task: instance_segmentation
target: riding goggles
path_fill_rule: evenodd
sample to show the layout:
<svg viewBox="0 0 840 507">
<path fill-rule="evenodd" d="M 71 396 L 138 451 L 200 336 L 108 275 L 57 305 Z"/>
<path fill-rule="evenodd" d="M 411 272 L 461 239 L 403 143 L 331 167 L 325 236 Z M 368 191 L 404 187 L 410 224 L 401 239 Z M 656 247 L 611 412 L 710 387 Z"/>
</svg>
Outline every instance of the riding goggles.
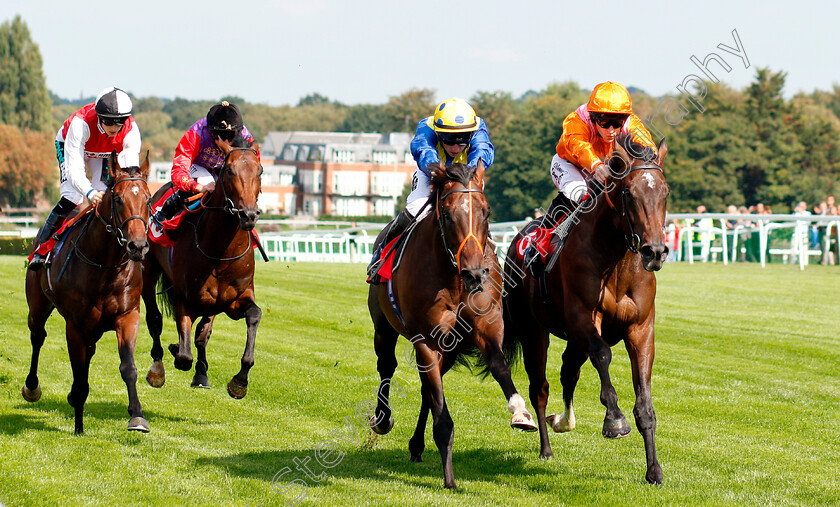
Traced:
<svg viewBox="0 0 840 507">
<path fill-rule="evenodd" d="M 438 136 L 442 144 L 452 146 L 456 145 L 463 146 L 467 146 L 470 142 L 472 136 L 472 132 L 460 132 L 458 133 L 438 133 Z"/>
<path fill-rule="evenodd" d="M 617 129 L 622 128 L 624 122 L 618 119 L 607 118 L 607 119 L 596 120 L 596 124 L 602 128 L 607 129 L 611 127 Z"/>
<path fill-rule="evenodd" d="M 123 126 L 126 122 L 128 118 L 108 118 L 100 117 L 100 120 L 104 126 Z"/>
</svg>

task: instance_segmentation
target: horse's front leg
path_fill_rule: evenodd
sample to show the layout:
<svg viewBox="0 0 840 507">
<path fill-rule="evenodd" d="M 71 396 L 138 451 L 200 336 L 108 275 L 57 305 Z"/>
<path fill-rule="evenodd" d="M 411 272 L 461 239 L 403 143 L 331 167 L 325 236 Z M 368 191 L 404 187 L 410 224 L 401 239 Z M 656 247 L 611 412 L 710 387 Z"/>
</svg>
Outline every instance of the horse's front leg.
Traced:
<svg viewBox="0 0 840 507">
<path fill-rule="evenodd" d="M 183 302 L 177 302 L 173 310 L 175 317 L 179 341 L 178 345 L 172 344 L 169 345 L 169 352 L 173 355 L 175 368 L 184 371 L 188 371 L 192 368 L 193 358 L 191 348 L 191 332 L 193 320 L 191 316 L 187 314 Z"/>
<path fill-rule="evenodd" d="M 162 315 L 158 307 L 156 297 L 156 287 L 159 276 L 159 269 L 148 256 L 143 266 L 143 285 L 142 296 L 146 311 L 146 325 L 153 342 L 151 350 L 151 355 L 153 362 L 146 376 L 147 381 L 152 387 L 159 388 L 165 384 L 165 368 L 163 362 L 164 353 L 160 338 L 162 333 L 163 325 Z"/>
<path fill-rule="evenodd" d="M 29 309 L 28 320 L 28 325 L 30 332 L 30 339 L 32 350 L 29 374 L 26 378 L 21 391 L 23 398 L 29 402 L 35 402 L 39 400 L 42 393 L 37 374 L 40 351 L 44 343 L 46 336 L 45 324 L 54 308 L 52 304 L 43 293 L 38 282 L 39 272 L 27 271 L 26 282 L 26 296 Z"/>
<path fill-rule="evenodd" d="M 254 363 L 254 352 L 255 340 L 258 326 L 260 322 L 262 313 L 260 308 L 252 299 L 246 300 L 240 308 L 242 309 L 246 320 L 247 330 L 247 336 L 245 349 L 241 361 L 241 366 L 240 370 L 232 379 L 228 384 L 227 389 L 230 396 L 236 399 L 240 399 L 247 395 L 248 375 L 250 370 Z"/>
<path fill-rule="evenodd" d="M 652 404 L 651 389 L 650 385 L 652 366 L 654 358 L 654 334 L 653 317 L 651 316 L 648 324 L 631 329 L 624 342 L 630 358 L 636 399 L 634 413 L 637 428 L 642 435 L 645 446 L 647 469 L 645 479 L 652 484 L 661 484 L 663 480 L 662 470 L 657 458 L 655 442 L 656 416 Z"/>
<path fill-rule="evenodd" d="M 89 393 L 89 366 L 96 349 L 95 345 L 86 345 L 84 334 L 67 322 L 66 327 L 66 337 L 73 378 L 72 388 L 67 397 L 68 402 L 74 409 L 75 432 L 78 436 L 84 433 L 83 417 L 84 405 Z M 99 337 L 90 342 L 95 343 Z"/>
<path fill-rule="evenodd" d="M 212 332 L 212 328 L 215 316 L 203 316 L 196 327 L 195 335 L 196 357 L 195 372 L 191 387 L 206 388 L 210 387 L 209 379 L 207 375 L 208 367 L 206 356 L 206 347 Z"/>
<path fill-rule="evenodd" d="M 427 397 L 421 392 L 421 405 L 415 430 L 413 435 L 409 441 L 410 462 L 422 462 L 422 455 L 425 449 L 425 431 L 430 408 Z"/>
<path fill-rule="evenodd" d="M 377 392 L 377 404 L 374 418 L 372 422 L 372 430 L 378 434 L 388 434 L 394 425 L 394 420 L 390 403 L 390 391 L 393 375 L 398 365 L 395 353 L 395 347 L 399 336 L 380 309 L 374 293 L 369 296 L 369 308 L 374 325 L 374 349 L 377 356 L 377 370 L 380 377 L 380 381 Z M 376 288 L 371 287 L 370 291 L 375 293 Z"/>
<path fill-rule="evenodd" d="M 149 425 L 142 412 L 142 407 L 136 390 L 137 372 L 134 359 L 134 355 L 140 318 L 139 309 L 117 317 L 115 324 L 115 329 L 117 337 L 120 360 L 120 370 L 121 376 L 127 387 L 129 403 L 128 408 L 130 419 L 127 430 L 146 432 L 150 431 Z"/>
<path fill-rule="evenodd" d="M 525 431 L 537 431 L 538 427 L 526 406 L 525 401 L 518 392 L 512 380 L 510 366 L 504 356 L 502 349 L 502 342 L 504 338 L 504 333 L 502 324 L 501 311 L 497 311 L 487 316 L 482 316 L 474 319 L 473 324 L 475 328 L 473 335 L 473 343 L 479 350 L 492 376 L 500 386 L 507 401 L 507 407 L 512 416 L 510 423 L 511 427 Z"/>
<path fill-rule="evenodd" d="M 433 437 L 440 453 L 444 475 L 444 487 L 450 489 L 456 488 L 452 459 L 452 450 L 454 439 L 454 423 L 449 413 L 443 393 L 442 378 L 442 366 L 439 361 L 439 355 L 423 343 L 415 343 L 416 358 L 419 366 L 427 371 L 421 371 L 420 375 L 422 386 L 422 394 L 432 412 L 433 420 Z M 421 365 L 434 365 L 426 369 Z"/>
<path fill-rule="evenodd" d="M 605 343 L 597 329 L 591 329 L 589 336 L 589 352 L 590 360 L 598 372 L 601 384 L 600 401 L 606 408 L 606 413 L 602 431 L 603 436 L 609 438 L 619 438 L 629 434 L 631 429 L 618 405 L 617 394 L 611 382 L 609 371 L 612 355 L 610 347 Z"/>
</svg>

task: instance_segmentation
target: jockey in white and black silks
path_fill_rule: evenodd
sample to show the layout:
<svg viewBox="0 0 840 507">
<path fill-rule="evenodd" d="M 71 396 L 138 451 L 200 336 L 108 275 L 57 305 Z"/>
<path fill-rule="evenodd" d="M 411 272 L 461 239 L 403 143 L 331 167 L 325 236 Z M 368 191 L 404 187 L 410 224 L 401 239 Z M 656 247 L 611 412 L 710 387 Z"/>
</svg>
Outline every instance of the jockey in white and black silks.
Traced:
<svg viewBox="0 0 840 507">
<path fill-rule="evenodd" d="M 455 97 L 447 100 L 438 105 L 433 115 L 423 119 L 418 123 L 415 135 L 410 145 L 412 154 L 418 166 L 412 177 L 412 190 L 407 199 L 406 206 L 390 224 L 385 237 L 375 252 L 368 268 L 369 282 L 377 285 L 380 280 L 376 273 L 380 264 L 379 259 L 382 248 L 404 231 L 427 201 L 431 192 L 430 183 L 431 172 L 440 166 L 441 161 L 447 167 L 454 163 L 460 163 L 472 167 L 476 167 L 480 159 L 487 169 L 494 161 L 495 152 L 484 120 L 477 116 L 474 110 L 466 100 Z"/>
<path fill-rule="evenodd" d="M 49 215 L 35 242 L 36 247 L 49 239 L 57 230 L 67 215 L 86 199 L 93 205 L 98 205 L 107 187 L 108 161 L 112 151 L 118 152 L 118 160 L 121 167 L 139 166 L 139 154 L 141 146 L 141 138 L 138 126 L 131 116 L 132 104 L 127 92 L 115 87 L 108 87 L 99 93 L 95 102 L 84 106 L 68 118 L 59 129 L 55 138 L 56 154 L 60 171 L 60 199 Z M 36 251 L 28 267 L 34 271 L 43 267 L 46 257 Z"/>
<path fill-rule="evenodd" d="M 225 157 L 222 145 L 231 147 L 235 137 L 241 137 L 250 145 L 254 143 L 254 138 L 243 122 L 241 114 L 237 106 L 225 100 L 211 107 L 206 117 L 199 120 L 190 127 L 182 137 L 176 149 L 171 172 L 171 180 L 175 192 L 151 218 L 160 228 L 163 221 L 173 217 L 178 210 L 183 209 L 183 200 L 192 194 L 210 192 L 215 188 L 215 170 L 223 165 Z"/>
</svg>

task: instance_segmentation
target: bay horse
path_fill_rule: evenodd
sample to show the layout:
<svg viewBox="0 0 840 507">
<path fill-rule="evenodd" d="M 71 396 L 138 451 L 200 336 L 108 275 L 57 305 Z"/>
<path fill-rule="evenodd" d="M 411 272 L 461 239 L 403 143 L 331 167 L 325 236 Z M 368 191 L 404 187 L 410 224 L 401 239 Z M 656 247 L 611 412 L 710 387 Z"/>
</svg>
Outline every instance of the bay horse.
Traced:
<svg viewBox="0 0 840 507">
<path fill-rule="evenodd" d="M 253 253 L 254 239 L 252 233 L 260 214 L 257 204 L 263 170 L 258 155 L 258 145 L 251 147 L 238 138 L 231 149 L 225 149 L 225 160 L 218 172 L 215 190 L 202 198 L 199 209 L 186 215 L 177 231 L 174 247 L 167 248 L 153 242 L 144 263 L 143 299 L 146 307 L 146 323 L 153 341 L 151 353 L 153 363 L 146 380 L 154 387 L 161 387 L 166 380 L 160 339 L 163 323 L 156 299 L 156 287 L 160 278 L 165 292 L 162 301 L 174 316 L 179 339 L 178 345 L 170 344 L 169 349 L 174 357 L 174 367 L 187 372 L 192 368 L 193 358 L 190 345 L 190 336 L 194 320 L 200 317 L 195 334 L 195 343 L 198 356 L 192 386 L 208 388 L 206 349 L 215 316 L 223 312 L 236 321 L 245 317 L 247 328 L 246 344 L 239 371 L 227 385 L 230 397 L 241 399 L 247 394 L 248 374 L 254 363 L 254 344 L 262 312 L 255 302 L 254 285 L 255 258 Z M 169 187 L 164 185 L 154 196 L 155 203 Z"/>
<path fill-rule="evenodd" d="M 30 370 L 22 390 L 23 399 L 30 402 L 39 401 L 41 393 L 37 372 L 40 350 L 46 337 L 45 323 L 55 308 L 66 321 L 66 338 L 73 375 L 73 384 L 67 399 L 75 412 L 75 434 L 82 434 L 84 405 L 89 393 L 89 368 L 98 341 L 105 331 L 116 331 L 120 360 L 120 373 L 128 391 L 129 430 L 149 432 L 136 389 L 137 372 L 134 361 L 135 344 L 140 322 L 141 262 L 148 250 L 147 229 L 150 213 L 150 192 L 146 182 L 149 172 L 148 154 L 141 166 L 120 168 L 114 151 L 109 160 L 109 184 L 101 201 L 93 210 L 89 208 L 78 215 L 78 222 L 68 232 L 62 246 L 45 268 L 37 271 L 27 270 L 25 285 L 29 310 L 28 321 L 32 351 Z"/>
<path fill-rule="evenodd" d="M 432 412 L 434 440 L 441 454 L 445 488 L 456 488 L 452 464 L 453 424 L 443 393 L 442 377 L 459 359 L 464 362 L 466 353 L 475 355 L 500 385 L 513 415 L 511 426 L 535 432 L 536 427 L 522 397 L 517 393 L 502 348 L 504 334 L 501 313 L 501 273 L 494 247 L 488 239 L 489 205 L 483 193 L 484 166 L 481 162 L 475 169 L 457 163 L 447 168 L 441 166 L 431 174 L 432 195 L 427 205 L 435 208 L 424 218 L 418 218 L 405 249 L 402 260 L 403 268 L 394 272 L 392 281 L 369 288 L 368 306 L 374 326 L 374 343 L 380 380 L 377 405 L 370 425 L 377 434 L 387 434 L 393 426 L 394 420 L 389 402 L 391 378 L 397 367 L 395 348 L 399 334 L 405 336 L 413 345 L 421 382 L 422 402 L 415 432 L 409 443 L 411 462 L 420 462 L 425 448 L 424 434 L 428 413 Z M 383 241 L 385 230 L 377 237 L 377 243 Z M 394 298 L 394 305 L 389 300 L 389 290 Z"/>
<path fill-rule="evenodd" d="M 520 346 L 530 384 L 530 400 L 536 412 L 540 436 L 540 457 L 547 458 L 553 456 L 547 433 L 546 406 L 550 389 L 545 374 L 550 333 L 567 341 L 560 372 L 565 412 L 547 418 L 556 433 L 574 429 L 573 395 L 582 365 L 588 357 L 598 372 L 601 384 L 600 399 L 607 409 L 601 434 L 614 439 L 632 431 L 619 407 L 609 373 L 612 346 L 623 341 L 631 362 L 633 383 L 636 397 L 634 411 L 635 421 L 644 441 L 647 469 L 645 477 L 648 483 L 661 484 L 663 477 L 655 446 L 656 419 L 651 399 L 650 379 L 654 354 L 654 329 L 656 280 L 654 272 L 659 270 L 668 252 L 664 227 L 667 197 L 670 191 L 661 168 L 668 146 L 662 139 L 656 157 L 634 158 L 630 154 L 638 155 L 642 147 L 636 143 L 628 144 L 629 136 L 619 136 L 611 161 L 612 175 L 607 187 L 571 231 L 553 269 L 545 274 L 543 284 L 522 266 L 523 261 L 517 254 L 517 244 L 527 228 L 520 232 L 507 253 L 505 274 L 521 273 L 517 283 L 508 285 L 504 298 L 505 352 L 512 362 Z"/>
</svg>

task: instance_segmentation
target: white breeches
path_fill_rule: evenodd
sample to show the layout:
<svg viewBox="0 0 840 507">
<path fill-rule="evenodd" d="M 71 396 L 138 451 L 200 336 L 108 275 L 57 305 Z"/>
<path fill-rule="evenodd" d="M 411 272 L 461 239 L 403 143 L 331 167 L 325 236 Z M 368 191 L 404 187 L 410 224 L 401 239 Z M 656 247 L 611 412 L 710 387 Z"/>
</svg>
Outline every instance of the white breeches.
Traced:
<svg viewBox="0 0 840 507">
<path fill-rule="evenodd" d="M 582 170 L 572 163 L 562 158 L 555 154 L 551 162 L 550 173 L 553 180 L 559 191 L 573 202 L 580 202 L 588 192 L 587 179 Z"/>
</svg>

